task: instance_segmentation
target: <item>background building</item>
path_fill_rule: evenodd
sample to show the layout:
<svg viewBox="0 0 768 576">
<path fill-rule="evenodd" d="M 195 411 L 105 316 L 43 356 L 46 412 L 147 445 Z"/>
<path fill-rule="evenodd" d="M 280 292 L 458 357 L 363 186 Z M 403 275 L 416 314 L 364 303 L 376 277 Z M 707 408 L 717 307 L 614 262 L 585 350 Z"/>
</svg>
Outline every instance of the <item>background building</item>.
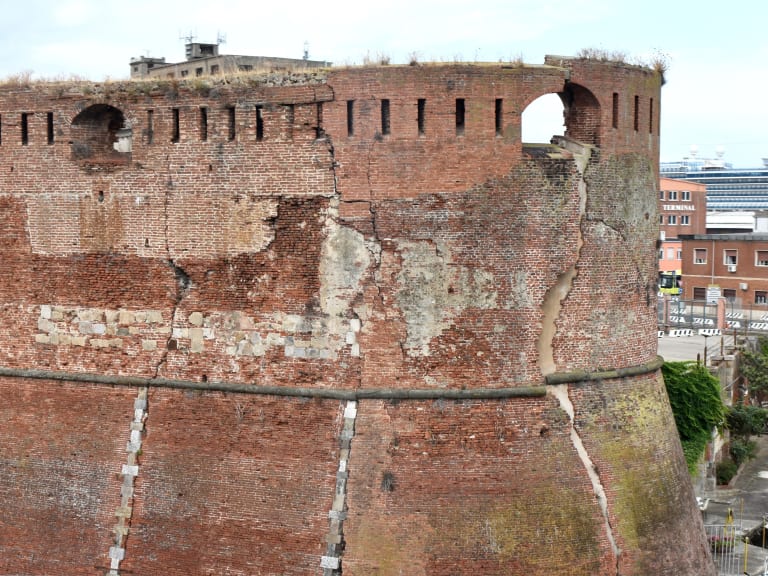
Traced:
<svg viewBox="0 0 768 576">
<path fill-rule="evenodd" d="M 678 276 L 682 274 L 682 242 L 679 235 L 686 234 L 698 234 L 706 232 L 706 187 L 702 184 L 681 180 L 677 180 L 661 177 L 659 187 L 659 216 L 660 236 L 659 259 L 659 273 L 674 273 Z"/>
<path fill-rule="evenodd" d="M 210 75 L 227 74 L 257 70 L 280 70 L 330 67 L 332 62 L 310 60 L 305 52 L 305 58 L 297 59 L 263 56 L 219 55 L 219 44 L 211 44 L 192 42 L 185 45 L 186 61 L 177 63 L 167 63 L 164 57 L 146 57 L 132 58 L 130 64 L 130 78 L 137 78 L 153 77 L 158 78 L 191 78 Z"/>
<path fill-rule="evenodd" d="M 718 290 L 722 296 L 734 303 L 747 307 L 755 305 L 764 306 L 768 303 L 768 233 L 752 233 L 748 234 L 706 234 L 683 236 L 683 299 L 704 300 L 708 298 L 707 291 L 713 289 Z"/>
</svg>

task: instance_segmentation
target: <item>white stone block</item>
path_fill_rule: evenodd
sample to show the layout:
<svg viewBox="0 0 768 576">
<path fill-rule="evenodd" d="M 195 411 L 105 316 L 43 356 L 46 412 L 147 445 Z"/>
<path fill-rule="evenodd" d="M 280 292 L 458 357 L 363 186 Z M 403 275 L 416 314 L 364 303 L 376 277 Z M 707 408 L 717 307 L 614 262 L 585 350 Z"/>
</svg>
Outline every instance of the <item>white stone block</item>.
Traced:
<svg viewBox="0 0 768 576">
<path fill-rule="evenodd" d="M 138 465 L 131 465 L 123 464 L 121 473 L 124 475 L 131 476 L 138 476 L 139 470 Z"/>
<path fill-rule="evenodd" d="M 351 330 L 355 332 L 359 332 L 361 329 L 361 320 L 356 318 L 350 320 L 350 326 Z"/>
<path fill-rule="evenodd" d="M 339 558 L 337 557 L 326 556 L 322 556 L 321 561 L 321 568 L 334 569 L 338 569 L 339 565 Z"/>
<path fill-rule="evenodd" d="M 51 311 L 51 306 L 47 305 L 41 305 L 40 310 L 40 317 L 44 319 L 50 319 L 52 310 Z"/>
</svg>

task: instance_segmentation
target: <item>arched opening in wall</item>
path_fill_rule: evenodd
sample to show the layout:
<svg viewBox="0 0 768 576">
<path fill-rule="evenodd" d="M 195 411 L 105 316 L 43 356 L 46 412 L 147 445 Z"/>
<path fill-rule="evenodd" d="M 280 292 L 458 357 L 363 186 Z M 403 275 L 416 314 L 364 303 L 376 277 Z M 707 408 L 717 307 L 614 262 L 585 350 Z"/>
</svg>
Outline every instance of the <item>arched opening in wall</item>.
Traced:
<svg viewBox="0 0 768 576">
<path fill-rule="evenodd" d="M 564 114 L 564 107 L 560 97 L 556 94 L 552 93 L 541 96 L 529 104 L 524 110 L 521 117 L 521 133 L 523 144 L 548 144 L 555 135 L 565 135 Z"/>
<path fill-rule="evenodd" d="M 529 104 L 522 113 L 521 136 L 527 152 L 532 154 L 538 151 L 546 151 L 549 143 L 557 143 L 557 138 L 564 136 L 569 139 L 585 144 L 600 146 L 600 106 L 594 95 L 584 87 L 567 81 L 562 92 L 543 95 Z"/>
<path fill-rule="evenodd" d="M 118 166 L 128 164 L 130 160 L 132 145 L 132 129 L 126 122 L 123 113 L 115 107 L 105 104 L 95 104 L 81 111 L 73 120 L 71 124 L 71 142 L 72 158 L 76 161 L 88 165 Z"/>
<path fill-rule="evenodd" d="M 568 82 L 560 94 L 565 108 L 565 119 L 566 129 L 565 136 L 586 144 L 600 146 L 600 127 L 601 114 L 599 102 L 592 92 L 580 85 Z"/>
</svg>

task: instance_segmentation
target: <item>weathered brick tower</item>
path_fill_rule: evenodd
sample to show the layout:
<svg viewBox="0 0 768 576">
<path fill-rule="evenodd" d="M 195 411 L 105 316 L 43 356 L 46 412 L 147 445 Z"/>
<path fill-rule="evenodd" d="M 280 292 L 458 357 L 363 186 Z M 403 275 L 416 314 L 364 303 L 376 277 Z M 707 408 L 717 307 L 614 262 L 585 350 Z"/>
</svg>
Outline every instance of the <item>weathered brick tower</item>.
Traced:
<svg viewBox="0 0 768 576">
<path fill-rule="evenodd" d="M 714 573 L 659 369 L 655 323 L 655 244 L 660 76 L 649 69 L 617 63 L 548 57 L 544 66 L 451 65 L 357 68 L 212 80 L 50 84 L 0 87 L 0 296 L 0 573 L 34 575 L 548 575 L 708 575 Z M 521 113 L 537 96 L 558 92 L 565 105 L 566 136 L 547 146 L 522 146 Z"/>
</svg>

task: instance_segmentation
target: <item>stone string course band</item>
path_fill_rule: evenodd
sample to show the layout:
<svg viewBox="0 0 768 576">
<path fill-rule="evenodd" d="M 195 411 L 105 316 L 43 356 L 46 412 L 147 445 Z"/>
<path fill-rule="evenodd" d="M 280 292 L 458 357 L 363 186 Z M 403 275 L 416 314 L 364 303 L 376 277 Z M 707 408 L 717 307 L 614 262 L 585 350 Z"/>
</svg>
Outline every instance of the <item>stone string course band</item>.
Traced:
<svg viewBox="0 0 768 576">
<path fill-rule="evenodd" d="M 0 376 L 42 380 L 48 380 L 146 388 L 153 387 L 248 394 L 317 398 L 344 400 L 385 399 L 407 400 L 444 399 L 462 399 L 519 398 L 542 396 L 546 394 L 546 386 L 519 386 L 511 388 L 431 389 L 368 388 L 352 390 L 281 386 L 264 386 L 229 382 L 207 381 L 203 382 L 157 378 L 147 378 L 40 370 L 28 370 L 0 367 Z M 663 358 L 658 357 L 652 361 L 642 365 L 614 370 L 599 371 L 590 373 L 580 372 L 551 374 L 547 376 L 546 383 L 550 385 L 593 381 L 634 376 L 657 372 L 663 363 Z"/>
</svg>

